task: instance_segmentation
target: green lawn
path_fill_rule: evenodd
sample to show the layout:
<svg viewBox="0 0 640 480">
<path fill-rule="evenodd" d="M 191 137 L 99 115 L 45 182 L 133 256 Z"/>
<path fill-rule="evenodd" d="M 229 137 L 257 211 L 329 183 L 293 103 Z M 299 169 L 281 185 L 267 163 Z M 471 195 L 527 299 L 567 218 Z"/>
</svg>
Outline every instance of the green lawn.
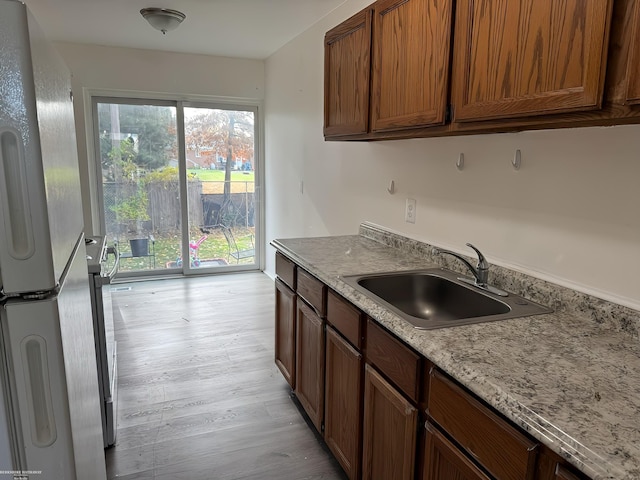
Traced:
<svg viewBox="0 0 640 480">
<path fill-rule="evenodd" d="M 194 176 L 203 181 L 224 181 L 225 173 L 223 170 L 194 169 L 188 169 L 188 175 Z M 231 171 L 231 181 L 254 182 L 254 171 Z"/>
<path fill-rule="evenodd" d="M 155 254 L 155 269 L 161 269 L 167 268 L 167 264 L 174 262 L 180 257 L 180 236 L 176 235 L 155 236 L 154 250 Z M 234 259 L 228 257 L 228 244 L 223 234 L 219 231 L 210 233 L 206 239 L 201 242 L 197 256 L 202 260 L 211 259 L 223 259 L 231 264 L 236 264 Z M 122 259 L 120 265 L 120 271 L 148 270 L 153 267 L 153 258 L 138 257 Z M 251 231 L 246 229 L 234 229 L 234 234 L 239 250 L 252 248 L 251 243 Z M 203 235 L 199 233 L 193 235 L 190 241 L 194 243 Z M 129 244 L 121 245 L 121 251 L 129 251 Z M 239 263 L 252 263 L 255 258 L 249 258 Z"/>
</svg>

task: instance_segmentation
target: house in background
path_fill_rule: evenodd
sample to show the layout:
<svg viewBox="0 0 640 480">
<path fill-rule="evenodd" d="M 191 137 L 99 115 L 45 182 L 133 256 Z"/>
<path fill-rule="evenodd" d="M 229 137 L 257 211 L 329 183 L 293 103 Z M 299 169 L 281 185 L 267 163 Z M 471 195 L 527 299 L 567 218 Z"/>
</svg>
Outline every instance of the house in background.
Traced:
<svg viewBox="0 0 640 480">
<path fill-rule="evenodd" d="M 186 157 L 188 168 L 200 168 L 216 170 L 224 170 L 226 165 L 226 158 L 218 154 L 215 151 L 206 149 L 195 150 L 187 149 L 186 152 Z M 254 170 L 254 159 L 245 159 L 240 157 L 236 157 L 232 166 L 232 170 L 245 171 L 250 171 Z"/>
</svg>

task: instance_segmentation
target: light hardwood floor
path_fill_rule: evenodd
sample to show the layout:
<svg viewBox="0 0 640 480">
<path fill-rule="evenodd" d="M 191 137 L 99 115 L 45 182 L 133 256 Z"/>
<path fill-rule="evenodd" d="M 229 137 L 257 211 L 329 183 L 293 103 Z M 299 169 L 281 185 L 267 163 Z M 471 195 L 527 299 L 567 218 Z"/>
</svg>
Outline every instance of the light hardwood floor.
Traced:
<svg viewBox="0 0 640 480">
<path fill-rule="evenodd" d="M 274 285 L 272 279 L 261 273 L 240 274 L 140 282 L 115 285 L 114 297 L 119 377 L 116 445 L 106 451 L 108 478 L 125 480 L 142 479 L 214 479 L 345 480 L 344 474 L 300 413 L 286 383 L 274 364 Z"/>
</svg>

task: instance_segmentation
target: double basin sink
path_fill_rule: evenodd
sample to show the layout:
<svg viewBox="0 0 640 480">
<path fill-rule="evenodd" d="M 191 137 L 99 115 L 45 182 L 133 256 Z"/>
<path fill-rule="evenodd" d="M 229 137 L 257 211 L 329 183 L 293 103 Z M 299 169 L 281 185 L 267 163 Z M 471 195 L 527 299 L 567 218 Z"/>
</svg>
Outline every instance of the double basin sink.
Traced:
<svg viewBox="0 0 640 480">
<path fill-rule="evenodd" d="M 553 310 L 509 292 L 506 296 L 499 296 L 463 282 L 456 273 L 439 268 L 414 271 L 368 274 L 344 276 L 342 280 L 369 298 L 394 312 L 417 328 L 427 330 L 515 318 L 548 313 Z"/>
</svg>

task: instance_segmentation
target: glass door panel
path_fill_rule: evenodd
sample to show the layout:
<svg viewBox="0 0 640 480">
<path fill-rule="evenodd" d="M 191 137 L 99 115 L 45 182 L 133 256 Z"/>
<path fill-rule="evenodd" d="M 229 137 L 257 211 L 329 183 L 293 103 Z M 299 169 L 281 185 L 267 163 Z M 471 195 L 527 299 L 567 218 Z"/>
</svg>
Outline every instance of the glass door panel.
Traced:
<svg viewBox="0 0 640 480">
<path fill-rule="evenodd" d="M 184 106 L 184 128 L 187 183 L 189 264 L 184 271 L 202 271 L 208 269 L 242 269 L 257 266 L 255 237 L 256 209 L 255 111 L 251 109 L 244 110 L 195 106 Z"/>
<path fill-rule="evenodd" d="M 178 149 L 175 105 L 116 103 L 116 98 L 103 101 L 96 99 L 94 112 L 97 117 L 97 150 L 101 172 L 104 228 L 109 244 L 117 243 L 121 255 L 120 272 L 125 275 L 178 268 L 182 250 L 180 185 L 178 171 Z"/>
</svg>

